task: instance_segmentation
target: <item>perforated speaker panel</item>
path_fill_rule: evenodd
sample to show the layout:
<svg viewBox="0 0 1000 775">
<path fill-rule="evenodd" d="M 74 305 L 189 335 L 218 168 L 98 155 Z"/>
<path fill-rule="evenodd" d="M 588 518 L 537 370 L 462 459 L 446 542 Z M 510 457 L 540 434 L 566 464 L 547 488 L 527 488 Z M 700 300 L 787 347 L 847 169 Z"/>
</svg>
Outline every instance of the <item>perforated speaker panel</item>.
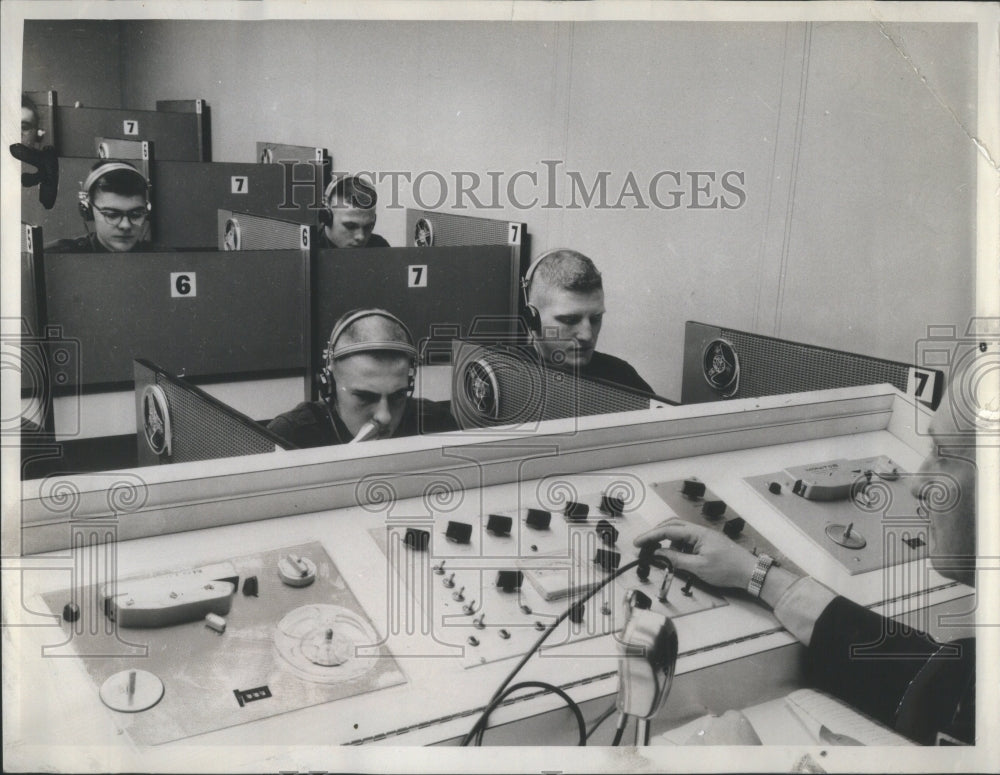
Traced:
<svg viewBox="0 0 1000 775">
<path fill-rule="evenodd" d="M 431 224 L 433 231 L 433 246 L 503 245 L 508 244 L 510 221 L 458 215 L 447 213 L 407 209 L 407 245 L 415 247 L 414 232 L 417 222 L 421 219 L 425 219 Z"/>
<path fill-rule="evenodd" d="M 491 348 L 456 340 L 454 347 L 453 407 L 456 417 L 463 428 L 530 423 L 548 420 L 648 409 L 651 405 L 649 397 L 622 388 L 547 368 L 507 347 Z"/>
<path fill-rule="evenodd" d="M 135 360 L 134 365 L 139 465 L 149 465 L 161 462 L 178 463 L 273 452 L 278 446 L 262 427 L 243 415 L 213 399 L 195 387 L 182 384 Z M 172 451 L 169 459 L 160 460 L 147 445 L 143 432 L 142 396 L 146 386 L 152 384 L 160 386 L 167 398 L 172 429 Z"/>
<path fill-rule="evenodd" d="M 686 324 L 682 394 L 682 404 L 719 400 L 722 396 L 709 385 L 703 374 L 703 353 L 709 342 L 719 337 L 732 344 L 739 358 L 740 372 L 738 389 L 731 398 L 745 398 L 873 384 L 889 383 L 904 393 L 907 389 L 908 364 L 779 339 L 762 335 L 690 321 Z"/>
<path fill-rule="evenodd" d="M 229 222 L 234 221 L 238 228 L 240 250 L 271 250 L 306 249 L 308 245 L 302 245 L 302 234 L 303 224 L 280 220 L 252 214 L 219 209 L 218 214 L 218 249 L 223 250 L 233 250 L 233 245 L 227 246 L 227 235 L 229 240 L 234 239 Z"/>
</svg>

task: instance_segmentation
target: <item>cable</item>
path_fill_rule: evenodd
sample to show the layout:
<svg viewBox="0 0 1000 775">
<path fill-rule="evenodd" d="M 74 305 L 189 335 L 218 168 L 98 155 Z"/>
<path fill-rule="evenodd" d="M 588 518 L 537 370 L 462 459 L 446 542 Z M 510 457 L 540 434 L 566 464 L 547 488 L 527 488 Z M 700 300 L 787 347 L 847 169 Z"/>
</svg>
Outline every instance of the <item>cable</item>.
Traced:
<svg viewBox="0 0 1000 775">
<path fill-rule="evenodd" d="M 613 715 L 617 708 L 617 703 L 612 703 L 593 723 L 586 733 L 586 739 L 588 740 L 605 721 Z"/>
<path fill-rule="evenodd" d="M 616 731 L 611 746 L 619 746 L 629 718 L 625 713 L 620 713 L 616 727 Z"/>
<path fill-rule="evenodd" d="M 586 602 L 607 585 L 626 572 L 639 564 L 639 560 L 634 560 L 621 567 L 582 597 L 573 602 L 571 606 L 561 613 L 556 619 L 541 635 L 507 676 L 494 693 L 484 711 L 484 715 L 493 707 L 510 683 L 531 657 L 558 626 L 563 621 L 568 617 L 570 612 L 576 605 Z M 463 739 L 461 745 L 466 746 L 477 733 L 481 741 L 483 715 Z"/>
<path fill-rule="evenodd" d="M 556 694 L 563 699 L 576 718 L 579 734 L 578 746 L 586 746 L 587 733 L 582 713 L 576 702 L 562 689 L 546 682 L 538 681 L 525 681 L 513 685 L 508 688 L 499 696 L 491 701 L 473 727 L 460 744 L 465 747 L 474 735 L 478 736 L 477 745 L 481 745 L 482 738 L 489 716 L 503 700 L 516 691 L 526 688 L 540 688 Z"/>
</svg>

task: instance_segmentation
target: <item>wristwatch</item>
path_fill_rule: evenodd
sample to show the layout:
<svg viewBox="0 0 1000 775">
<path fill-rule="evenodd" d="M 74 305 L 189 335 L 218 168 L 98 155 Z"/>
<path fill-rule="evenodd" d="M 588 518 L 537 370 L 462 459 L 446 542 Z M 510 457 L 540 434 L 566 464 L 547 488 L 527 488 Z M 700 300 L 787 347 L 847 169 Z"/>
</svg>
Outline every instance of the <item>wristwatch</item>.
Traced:
<svg viewBox="0 0 1000 775">
<path fill-rule="evenodd" d="M 764 581 L 768 572 L 774 563 L 774 559 L 766 554 L 762 553 L 757 556 L 757 561 L 747 586 L 747 591 L 755 598 L 759 598 L 761 593 Z"/>
</svg>

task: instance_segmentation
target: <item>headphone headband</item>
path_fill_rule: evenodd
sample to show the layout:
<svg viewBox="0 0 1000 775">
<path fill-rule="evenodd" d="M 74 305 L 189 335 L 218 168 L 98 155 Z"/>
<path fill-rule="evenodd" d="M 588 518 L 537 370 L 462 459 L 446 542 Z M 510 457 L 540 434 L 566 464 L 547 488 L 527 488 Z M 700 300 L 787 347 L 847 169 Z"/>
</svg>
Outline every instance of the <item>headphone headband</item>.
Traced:
<svg viewBox="0 0 1000 775">
<path fill-rule="evenodd" d="M 527 270 L 521 283 L 525 304 L 528 304 L 530 287 L 537 269 L 546 259 L 555 254 L 569 250 L 570 249 L 561 247 L 546 251 L 537 257 Z"/>
<path fill-rule="evenodd" d="M 354 181 L 353 185 L 360 189 L 367 189 L 370 193 L 371 202 L 367 207 L 361 209 L 369 209 L 375 206 L 377 197 L 374 186 L 359 176 L 355 175 L 345 174 L 345 175 L 333 177 L 327 186 L 324 192 L 324 204 L 328 207 L 332 206 L 331 200 L 338 188 L 344 187 L 348 181 Z"/>
<path fill-rule="evenodd" d="M 346 356 L 360 352 L 377 351 L 397 352 L 405 355 L 415 362 L 418 355 L 412 335 L 407 326 L 398 318 L 387 311 L 376 309 L 362 309 L 348 314 L 340 320 L 331 334 L 326 353 L 326 359 L 328 363 Z M 347 329 L 356 322 L 367 317 L 381 317 L 394 323 L 402 328 L 406 335 L 408 342 L 401 342 L 393 340 L 376 340 L 357 342 L 344 345 L 338 347 L 338 341 Z"/>
<path fill-rule="evenodd" d="M 99 165 L 91 170 L 87 177 L 82 185 L 81 192 L 89 197 L 90 190 L 101 177 L 116 171 L 127 171 L 132 173 L 139 177 L 147 188 L 149 184 L 145 176 L 134 166 L 125 162 L 117 161 L 112 161 Z"/>
</svg>

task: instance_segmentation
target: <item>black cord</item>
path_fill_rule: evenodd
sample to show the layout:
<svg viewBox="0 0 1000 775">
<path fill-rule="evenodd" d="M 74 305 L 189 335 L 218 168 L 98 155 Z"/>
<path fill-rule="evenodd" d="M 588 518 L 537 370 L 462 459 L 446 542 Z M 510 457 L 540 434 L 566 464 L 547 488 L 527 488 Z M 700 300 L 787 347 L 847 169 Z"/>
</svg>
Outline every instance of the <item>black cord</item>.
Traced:
<svg viewBox="0 0 1000 775">
<path fill-rule="evenodd" d="M 614 714 L 617 708 L 617 703 L 612 703 L 593 723 L 586 733 L 586 739 L 589 740 L 590 738 L 603 723 Z"/>
<path fill-rule="evenodd" d="M 562 621 L 568 617 L 571 610 L 577 605 L 586 602 L 611 582 L 639 564 L 639 559 L 626 564 L 579 599 L 557 617 L 555 621 L 546 629 L 502 682 L 491 698 L 484 713 L 491 708 L 510 683 L 531 657 L 541 646 Z M 478 734 L 481 742 L 483 725 L 481 725 L 482 715 L 473 728 L 463 739 L 461 745 L 466 746 L 474 735 Z"/>
<path fill-rule="evenodd" d="M 477 745 L 482 745 L 482 735 L 485 730 L 489 716 L 510 694 L 525 688 L 540 688 L 558 695 L 567 705 L 574 714 L 577 722 L 579 735 L 578 746 L 585 746 L 588 735 L 582 713 L 577 703 L 562 689 L 546 682 L 538 681 L 525 681 L 513 685 L 506 689 L 502 694 L 491 701 L 473 727 L 460 744 L 465 747 L 473 736 L 477 736 Z"/>
<path fill-rule="evenodd" d="M 613 746 L 619 746 L 629 718 L 626 714 L 622 714 L 617 725 L 615 735 L 611 744 Z"/>
</svg>

